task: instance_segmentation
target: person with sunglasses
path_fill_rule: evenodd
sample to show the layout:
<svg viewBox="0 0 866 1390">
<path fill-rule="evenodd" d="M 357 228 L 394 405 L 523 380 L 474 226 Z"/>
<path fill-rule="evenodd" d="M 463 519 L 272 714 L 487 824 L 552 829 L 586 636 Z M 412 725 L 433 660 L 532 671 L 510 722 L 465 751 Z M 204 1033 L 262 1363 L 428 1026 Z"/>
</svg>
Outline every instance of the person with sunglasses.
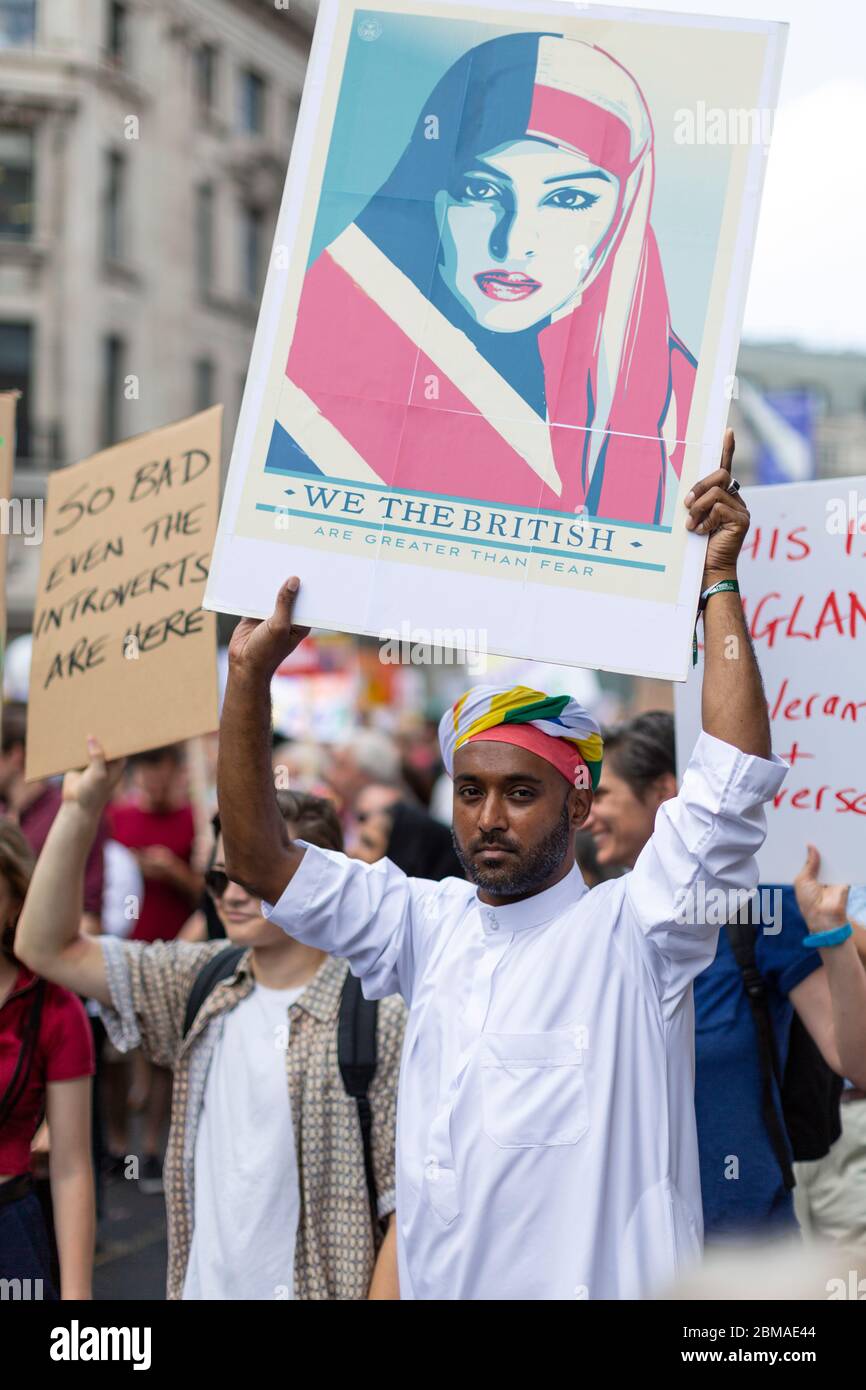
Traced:
<svg viewBox="0 0 866 1390">
<path fill-rule="evenodd" d="M 406 1011 L 397 996 L 380 1002 L 376 1018 L 376 1069 L 369 1086 L 370 1135 L 365 1147 L 355 1099 L 345 1091 L 338 1068 L 337 1034 L 347 966 L 320 950 L 295 941 L 261 915 L 261 903 L 227 877 L 219 823 L 206 881 L 229 942 L 147 942 L 82 937 L 77 930 L 80 907 L 69 885 L 79 885 L 91 838 L 121 774 L 121 763 L 106 763 L 98 742 L 89 740 L 89 768 L 65 776 L 62 806 L 40 859 L 19 926 L 20 957 L 43 976 L 98 1001 L 111 1039 L 121 1050 L 141 1046 L 152 1061 L 174 1071 L 171 1122 L 165 1166 L 169 1299 L 248 1299 L 353 1300 L 397 1298 L 394 1153 L 397 1079 Z M 284 793 L 280 803 L 289 834 L 328 850 L 343 846 L 339 823 L 331 803 L 308 794 Z M 217 955 L 235 946 L 244 948 L 230 971 L 220 973 Z M 371 1185 L 377 1195 L 375 1221 L 370 1206 Z"/>
</svg>

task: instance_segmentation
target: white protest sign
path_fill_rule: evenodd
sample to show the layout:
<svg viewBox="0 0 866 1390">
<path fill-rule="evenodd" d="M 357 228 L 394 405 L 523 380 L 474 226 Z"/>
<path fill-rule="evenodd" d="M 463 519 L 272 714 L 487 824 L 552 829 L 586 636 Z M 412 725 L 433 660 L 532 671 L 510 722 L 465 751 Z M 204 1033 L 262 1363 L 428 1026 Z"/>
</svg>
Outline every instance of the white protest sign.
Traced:
<svg viewBox="0 0 866 1390">
<path fill-rule="evenodd" d="M 768 811 L 768 836 L 758 857 L 762 882 L 790 883 L 804 862 L 806 843 L 815 843 L 822 856 L 821 879 L 826 882 L 866 881 L 866 476 L 808 483 L 749 489 L 746 498 L 753 519 L 738 569 L 745 614 L 763 676 L 770 716 L 773 750 L 791 766 L 784 783 Z M 700 727 L 701 658 L 687 683 L 676 690 L 677 749 L 682 774 Z"/>
<path fill-rule="evenodd" d="M 695 481 L 718 467 L 787 29 L 775 23 L 536 0 L 489 0 L 443 5 L 437 0 L 380 0 L 374 11 L 358 11 L 352 0 L 322 0 L 226 486 L 205 608 L 265 617 L 288 574 L 302 578 L 295 614 L 299 624 L 369 634 L 480 631 L 486 653 L 684 680 L 705 544 L 686 530 L 683 500 Z"/>
</svg>

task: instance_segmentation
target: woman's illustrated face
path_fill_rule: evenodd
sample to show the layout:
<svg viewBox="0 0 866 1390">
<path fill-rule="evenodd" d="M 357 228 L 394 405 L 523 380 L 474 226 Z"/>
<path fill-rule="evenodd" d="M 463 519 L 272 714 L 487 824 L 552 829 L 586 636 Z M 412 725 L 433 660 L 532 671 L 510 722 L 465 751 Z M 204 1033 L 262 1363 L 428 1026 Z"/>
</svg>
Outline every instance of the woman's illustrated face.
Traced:
<svg viewBox="0 0 866 1390">
<path fill-rule="evenodd" d="M 437 219 L 442 228 L 442 263 L 439 270 L 447 286 L 480 325 L 495 332 L 517 332 L 531 327 L 569 304 L 592 266 L 594 254 L 611 225 L 617 206 L 619 179 L 582 157 L 543 141 L 527 138 L 496 148 L 465 168 L 451 189 L 438 192 L 435 202 Z"/>
</svg>

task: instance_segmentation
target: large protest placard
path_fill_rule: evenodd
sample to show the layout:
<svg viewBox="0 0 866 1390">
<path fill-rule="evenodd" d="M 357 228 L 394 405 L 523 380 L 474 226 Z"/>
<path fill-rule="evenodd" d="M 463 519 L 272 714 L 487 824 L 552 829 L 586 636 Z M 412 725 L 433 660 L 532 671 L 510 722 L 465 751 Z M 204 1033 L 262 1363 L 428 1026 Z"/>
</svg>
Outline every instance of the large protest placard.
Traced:
<svg viewBox="0 0 866 1390">
<path fill-rule="evenodd" d="M 212 731 L 218 723 L 215 617 L 201 608 L 218 514 L 222 406 L 127 441 L 49 476 L 40 582 L 34 617 L 34 639 L 30 683 L 26 774 L 28 781 L 87 763 L 86 735 L 98 736 L 109 758 L 134 753 Z"/>
<path fill-rule="evenodd" d="M 6 584 L 7 540 L 11 528 L 13 512 L 11 505 L 14 462 L 16 405 L 18 397 L 18 391 L 0 393 L 0 519 L 0 578 L 2 585 L 0 596 L 0 679 L 5 662 L 6 638 L 7 629 Z"/>
<path fill-rule="evenodd" d="M 705 542 L 685 532 L 682 499 L 694 479 L 716 468 L 729 403 L 753 240 L 786 33 L 785 25 L 557 3 L 438 4 L 401 0 L 361 9 L 349 0 L 322 0 L 231 463 L 206 606 L 261 617 L 287 573 L 301 573 L 298 621 L 356 632 L 483 629 L 488 652 L 683 679 Z"/>
<path fill-rule="evenodd" d="M 806 843 L 815 843 L 822 856 L 822 879 L 832 882 L 862 882 L 866 876 L 866 521 L 866 476 L 819 482 L 748 489 L 747 501 L 753 518 L 739 567 L 745 614 L 763 676 L 771 722 L 773 750 L 791 766 L 782 788 L 768 808 L 768 836 L 758 859 L 763 883 L 789 883 L 803 865 Z M 692 677 L 676 690 L 677 749 L 682 774 L 700 728 L 702 655 Z"/>
</svg>

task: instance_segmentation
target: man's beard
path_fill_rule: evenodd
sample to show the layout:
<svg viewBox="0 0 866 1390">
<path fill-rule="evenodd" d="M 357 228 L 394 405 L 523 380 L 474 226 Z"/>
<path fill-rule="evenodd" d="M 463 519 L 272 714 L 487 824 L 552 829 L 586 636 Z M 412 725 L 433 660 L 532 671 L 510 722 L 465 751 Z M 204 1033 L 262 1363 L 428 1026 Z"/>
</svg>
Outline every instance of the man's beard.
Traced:
<svg viewBox="0 0 866 1390">
<path fill-rule="evenodd" d="M 537 890 L 561 865 L 568 852 L 573 850 L 573 839 L 568 802 L 566 797 L 558 824 L 537 846 L 521 856 L 514 854 L 514 864 L 510 867 L 484 869 L 476 864 L 474 855 L 463 851 L 452 826 L 452 839 L 455 851 L 468 878 L 483 890 L 501 896 L 527 895 Z M 494 848 L 508 842 L 501 837 L 481 841 L 484 847 Z"/>
</svg>

